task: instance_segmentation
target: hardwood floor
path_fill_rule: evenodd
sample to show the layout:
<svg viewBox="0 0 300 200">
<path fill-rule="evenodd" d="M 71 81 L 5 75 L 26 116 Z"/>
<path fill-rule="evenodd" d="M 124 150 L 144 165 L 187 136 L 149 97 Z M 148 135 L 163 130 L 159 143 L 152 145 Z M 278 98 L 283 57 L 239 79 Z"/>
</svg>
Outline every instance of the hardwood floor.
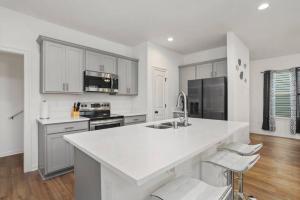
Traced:
<svg viewBox="0 0 300 200">
<path fill-rule="evenodd" d="M 253 143 L 264 143 L 264 147 L 261 152 L 261 159 L 250 171 L 245 174 L 245 190 L 246 192 L 254 195 L 259 200 L 300 200 L 300 140 L 294 140 L 261 135 L 251 134 L 251 139 Z M 23 155 L 16 155 L 14 156 L 0 158 L 0 200 L 73 200 L 73 190 L 74 178 L 72 173 L 43 182 L 38 173 L 38 172 L 23 174 Z"/>
<path fill-rule="evenodd" d="M 249 171 L 245 174 L 245 178 L 244 187 L 245 192 L 252 194 L 260 200 L 300 200 L 300 140 L 296 140 L 276 137 L 260 135 L 256 134 L 251 134 L 251 139 L 252 143 L 263 143 L 264 146 L 260 153 L 261 158 L 255 166 Z"/>
<path fill-rule="evenodd" d="M 8 157 L 0 158 L 0 199 L 3 200 L 73 200 L 73 185 L 74 181 L 73 172 L 66 175 L 46 181 L 43 181 L 38 173 L 39 172 L 35 172 L 24 174 L 23 171 L 23 154 Z"/>
</svg>

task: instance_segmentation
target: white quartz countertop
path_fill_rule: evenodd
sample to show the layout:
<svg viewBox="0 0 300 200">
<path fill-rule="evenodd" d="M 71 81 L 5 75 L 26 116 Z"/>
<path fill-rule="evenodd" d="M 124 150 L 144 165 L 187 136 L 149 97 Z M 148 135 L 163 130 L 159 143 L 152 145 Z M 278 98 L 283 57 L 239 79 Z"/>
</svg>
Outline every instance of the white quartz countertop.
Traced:
<svg viewBox="0 0 300 200">
<path fill-rule="evenodd" d="M 38 118 L 37 121 L 42 124 L 45 125 L 54 124 L 63 123 L 78 122 L 85 121 L 89 121 L 89 118 L 81 117 L 76 117 L 74 118 L 70 116 L 71 117 L 58 117 L 46 119 L 42 119 Z"/>
<path fill-rule="evenodd" d="M 248 123 L 200 119 L 190 118 L 189 121 L 192 125 L 188 127 L 182 127 L 178 129 L 154 129 L 146 127 L 147 125 L 161 122 L 155 122 L 94 131 L 68 135 L 63 137 L 77 148 L 116 173 L 124 177 L 138 185 L 142 185 L 156 176 L 161 174 L 171 169 L 181 163 L 197 155 L 227 138 L 232 135 L 241 132 L 245 133 L 249 127 Z"/>
</svg>

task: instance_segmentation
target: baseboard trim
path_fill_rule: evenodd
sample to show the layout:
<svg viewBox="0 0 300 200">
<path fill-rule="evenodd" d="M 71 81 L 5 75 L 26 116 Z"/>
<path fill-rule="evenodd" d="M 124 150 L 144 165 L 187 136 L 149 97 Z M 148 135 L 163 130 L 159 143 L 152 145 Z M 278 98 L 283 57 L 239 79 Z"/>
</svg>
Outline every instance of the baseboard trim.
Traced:
<svg viewBox="0 0 300 200">
<path fill-rule="evenodd" d="M 18 154 L 22 154 L 23 152 L 23 150 L 12 150 L 14 151 L 9 151 L 0 153 L 0 158 L 14 155 Z"/>
<path fill-rule="evenodd" d="M 293 137 L 284 136 L 280 135 L 274 135 L 262 133 L 256 133 L 252 132 L 252 133 L 249 134 L 252 135 L 250 134 L 256 135 L 260 135 L 270 137 L 283 138 L 283 139 L 298 140 L 296 141 L 300 140 L 300 135 L 299 138 Z"/>
</svg>

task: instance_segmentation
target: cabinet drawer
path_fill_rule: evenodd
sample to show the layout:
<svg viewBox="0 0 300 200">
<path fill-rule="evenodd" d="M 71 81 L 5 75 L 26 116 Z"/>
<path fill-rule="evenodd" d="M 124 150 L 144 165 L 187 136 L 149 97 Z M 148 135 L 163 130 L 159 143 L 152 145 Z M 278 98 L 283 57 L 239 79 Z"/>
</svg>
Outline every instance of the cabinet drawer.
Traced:
<svg viewBox="0 0 300 200">
<path fill-rule="evenodd" d="M 80 130 L 88 130 L 89 125 L 87 120 L 83 122 L 75 122 L 59 124 L 47 125 L 46 130 L 47 134 L 60 133 L 64 132 L 68 132 Z"/>
<path fill-rule="evenodd" d="M 136 115 L 138 116 L 133 116 L 125 117 L 124 121 L 126 126 L 126 124 L 130 124 L 141 123 L 146 122 L 146 115 Z"/>
</svg>

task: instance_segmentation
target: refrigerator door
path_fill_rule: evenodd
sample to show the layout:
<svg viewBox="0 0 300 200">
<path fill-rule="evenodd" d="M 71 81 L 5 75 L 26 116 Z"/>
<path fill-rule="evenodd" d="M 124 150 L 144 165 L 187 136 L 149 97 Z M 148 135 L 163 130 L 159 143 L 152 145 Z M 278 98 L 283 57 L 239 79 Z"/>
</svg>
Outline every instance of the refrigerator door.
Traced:
<svg viewBox="0 0 300 200">
<path fill-rule="evenodd" d="M 217 78 L 205 79 L 203 81 L 203 118 L 210 119 L 227 120 L 227 81 L 225 77 L 219 77 L 221 78 Z"/>
<path fill-rule="evenodd" d="M 202 79 L 198 79 L 200 80 L 189 80 L 188 83 L 188 95 L 189 93 L 188 100 L 188 111 L 189 117 L 198 118 L 202 118 L 203 114 L 202 109 Z"/>
</svg>

